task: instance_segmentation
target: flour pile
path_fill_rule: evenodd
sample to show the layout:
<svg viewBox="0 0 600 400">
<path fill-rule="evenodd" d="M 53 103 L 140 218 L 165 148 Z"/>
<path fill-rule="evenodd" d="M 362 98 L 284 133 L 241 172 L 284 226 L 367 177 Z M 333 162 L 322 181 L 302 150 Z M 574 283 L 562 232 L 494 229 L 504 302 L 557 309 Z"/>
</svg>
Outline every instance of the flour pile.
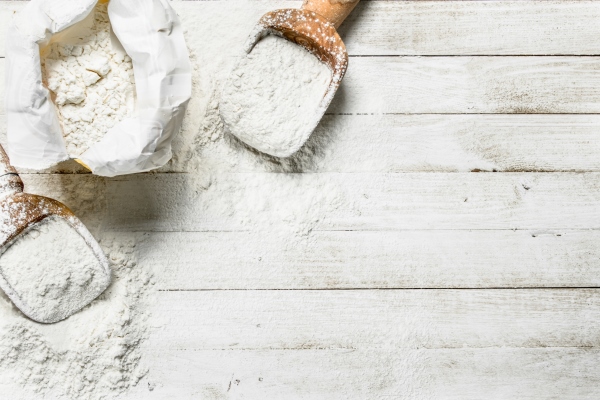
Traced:
<svg viewBox="0 0 600 400">
<path fill-rule="evenodd" d="M 12 392 L 10 399 L 100 399 L 113 398 L 138 382 L 148 372 L 141 362 L 141 344 L 147 336 L 146 300 L 153 284 L 152 275 L 139 268 L 136 261 L 135 239 L 125 234 L 116 234 L 105 237 L 101 244 L 110 261 L 114 276 L 112 285 L 99 297 L 88 306 L 64 321 L 49 325 L 37 323 L 24 317 L 7 297 L 0 294 L 0 384 L 16 383 L 22 387 L 25 394 L 21 397 Z"/>
<path fill-rule="evenodd" d="M 332 76 L 330 69 L 304 48 L 278 36 L 269 35 L 258 42 L 247 56 L 243 58 L 233 70 L 228 81 L 225 85 L 219 107 L 221 115 L 227 129 L 243 141 L 262 152 L 279 157 L 286 157 L 297 151 L 311 134 L 320 115 L 317 115 L 318 107 L 329 86 Z"/>
<path fill-rule="evenodd" d="M 45 219 L 17 237 L 14 242 L 0 257 L 0 272 L 20 300 L 25 311 L 34 319 L 44 321 L 58 321 L 78 310 L 98 296 L 106 287 L 109 281 L 109 277 L 100 261 L 81 235 L 63 219 L 55 216 Z"/>
<path fill-rule="evenodd" d="M 52 93 L 62 127 L 69 155 L 76 158 L 104 136 L 110 128 L 133 113 L 135 106 L 135 88 L 132 62 L 115 38 L 111 38 L 110 24 L 107 11 L 107 4 L 98 4 L 88 18 L 70 29 L 59 41 L 51 44 L 45 51 L 45 57 L 42 62 L 47 87 Z"/>
</svg>

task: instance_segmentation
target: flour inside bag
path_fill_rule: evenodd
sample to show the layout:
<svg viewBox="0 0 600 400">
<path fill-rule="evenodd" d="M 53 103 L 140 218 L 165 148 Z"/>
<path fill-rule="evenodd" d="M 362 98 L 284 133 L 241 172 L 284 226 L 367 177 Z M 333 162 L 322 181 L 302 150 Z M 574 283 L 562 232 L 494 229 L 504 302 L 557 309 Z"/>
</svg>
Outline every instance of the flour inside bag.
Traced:
<svg viewBox="0 0 600 400">
<path fill-rule="evenodd" d="M 69 157 L 78 158 L 95 143 L 102 139 L 108 130 L 125 118 L 132 116 L 135 108 L 135 89 L 132 60 L 119 45 L 118 41 L 111 34 L 106 4 L 98 4 L 85 20 L 65 31 L 66 35 L 45 48 L 42 54 L 42 75 L 44 84 L 51 92 L 51 97 L 57 108 L 58 114 Z"/>
<path fill-rule="evenodd" d="M 13 165 L 25 168 L 42 169 L 71 158 L 76 158 L 98 175 L 110 176 L 147 171 L 164 165 L 171 157 L 171 141 L 180 128 L 186 105 L 191 95 L 191 67 L 179 19 L 165 0 L 111 0 L 108 4 L 87 0 L 33 0 L 14 18 L 7 32 L 6 104 L 8 128 L 8 152 Z"/>
</svg>

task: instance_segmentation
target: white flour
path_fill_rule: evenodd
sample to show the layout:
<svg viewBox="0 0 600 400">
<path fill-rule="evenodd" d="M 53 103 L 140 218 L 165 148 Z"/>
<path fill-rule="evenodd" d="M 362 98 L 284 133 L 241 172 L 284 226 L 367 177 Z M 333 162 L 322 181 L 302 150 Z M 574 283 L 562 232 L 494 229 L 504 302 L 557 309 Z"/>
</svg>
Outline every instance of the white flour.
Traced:
<svg viewBox="0 0 600 400">
<path fill-rule="evenodd" d="M 108 130 L 126 117 L 133 113 L 135 104 L 135 88 L 132 61 L 111 37 L 110 26 L 107 11 L 107 4 L 99 4 L 89 17 L 66 32 L 59 41 L 50 45 L 43 60 L 43 67 L 47 86 L 52 92 L 62 126 L 69 154 L 75 159 L 106 134 Z"/>
<path fill-rule="evenodd" d="M 27 319 L 0 292 L 0 383 L 17 383 L 25 393 L 20 398 L 11 391 L 11 400 L 52 399 L 96 400 L 128 397 L 120 394 L 139 383 L 135 393 L 156 387 L 154 393 L 160 397 L 160 374 L 142 379 L 148 372 L 142 355 L 148 356 L 142 349 L 152 327 L 160 325 L 158 313 L 149 317 L 150 305 L 156 300 L 155 279 L 158 287 L 167 279 L 162 264 L 154 277 L 149 270 L 151 262 L 138 262 L 136 243 L 146 234 L 113 233 L 103 230 L 107 218 L 103 211 L 108 200 L 105 196 L 107 179 L 59 174 L 39 180 L 30 174 L 25 182 L 31 190 L 38 181 L 37 192 L 57 197 L 71 207 L 97 237 L 111 263 L 113 278 L 111 286 L 95 301 L 68 319 L 51 325 L 40 324 Z M 185 201 L 194 202 L 199 215 L 217 219 L 225 217 L 238 228 L 257 231 L 256 240 L 263 241 L 267 232 L 274 232 L 283 247 L 294 247 L 311 238 L 311 231 L 339 207 L 345 207 L 343 190 L 326 179 L 311 182 L 309 191 L 305 180 L 314 178 L 315 174 L 246 174 L 237 181 L 228 172 L 274 172 L 301 171 L 313 161 L 323 135 L 313 134 L 306 145 L 293 157 L 281 159 L 250 151 L 225 132 L 218 108 L 219 96 L 226 78 L 243 46 L 245 39 L 264 11 L 249 2 L 236 2 L 234 7 L 215 3 L 206 20 L 199 19 L 197 13 L 180 12 L 194 65 L 193 95 L 186 112 L 181 134 L 174 140 L 174 159 L 161 171 L 179 171 L 190 172 L 182 182 L 181 190 L 192 195 Z M 164 199 L 166 204 L 154 203 L 150 197 L 148 209 L 161 214 L 167 203 L 181 200 L 177 193 Z M 153 259 L 158 255 L 147 249 L 143 260 Z M 147 186 L 145 182 L 127 189 L 133 191 Z M 304 58 L 313 56 L 296 46 Z M 264 187 L 278 188 L 266 194 Z M 140 181 L 149 175 L 139 175 Z M 331 73 L 327 69 L 327 82 Z M 138 217 L 146 218 L 142 211 Z"/>
<path fill-rule="evenodd" d="M 105 289 L 108 277 L 101 263 L 81 235 L 63 219 L 58 217 L 48 217 L 17 237 L 14 242 L 0 257 L 0 272 L 21 300 L 26 311 L 32 318 L 44 321 L 54 321 L 62 319 L 87 304 L 96 297 Z"/>
<path fill-rule="evenodd" d="M 331 71 L 327 66 L 302 47 L 278 36 L 269 35 L 258 42 L 247 56 L 241 59 L 239 63 L 233 70 L 224 88 L 219 107 L 226 127 L 229 131 L 248 144 L 265 153 L 280 157 L 287 157 L 299 149 L 313 130 L 315 123 L 321 116 L 316 113 L 331 80 Z"/>
<path fill-rule="evenodd" d="M 140 380 L 148 371 L 140 362 L 141 354 L 140 346 L 147 334 L 147 318 L 145 302 L 152 284 L 151 276 L 136 264 L 135 241 L 131 236 L 125 234 L 107 237 L 100 242 L 110 261 L 114 276 L 112 285 L 97 299 L 84 309 L 65 320 L 54 324 L 40 324 L 25 318 L 10 301 L 0 291 L 0 384 L 18 383 L 26 394 L 19 396 L 12 392 L 10 399 L 100 399 L 113 398 Z"/>
</svg>

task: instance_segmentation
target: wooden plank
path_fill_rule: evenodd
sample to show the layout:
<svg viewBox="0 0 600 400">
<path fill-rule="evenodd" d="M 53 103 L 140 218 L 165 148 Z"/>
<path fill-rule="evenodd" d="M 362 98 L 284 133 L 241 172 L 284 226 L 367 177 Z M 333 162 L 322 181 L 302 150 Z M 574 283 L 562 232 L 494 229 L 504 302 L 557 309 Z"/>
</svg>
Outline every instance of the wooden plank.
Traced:
<svg viewBox="0 0 600 400">
<path fill-rule="evenodd" d="M 125 231 L 236 231 L 275 232 L 299 238 L 314 231 L 346 230 L 389 231 L 431 230 L 512 229 L 532 230 L 532 234 L 555 233 L 576 229 L 598 229 L 599 173 L 440 174 L 436 173 L 374 174 L 241 174 L 216 175 L 160 174 L 147 174 L 108 179 L 86 175 L 25 175 L 27 190 L 62 200 L 77 212 L 102 221 L 106 229 Z"/>
<path fill-rule="evenodd" d="M 325 117 L 304 148 L 292 158 L 277 159 L 249 151 L 227 137 L 223 140 L 209 141 L 198 156 L 205 170 L 224 172 L 396 172 L 467 172 L 475 170 L 492 171 L 600 171 L 600 117 L 596 115 L 330 115 Z M 192 167 L 179 163 L 169 170 L 184 172 Z M 181 133 L 191 136 L 193 132 Z"/>
<path fill-rule="evenodd" d="M 151 268 L 163 277 L 157 287 L 164 290 L 255 289 L 421 288 L 572 287 L 600 286 L 600 250 L 598 246 L 600 231 L 563 231 L 542 233 L 534 231 L 453 231 L 347 232 L 314 232 L 308 240 L 290 245 L 289 238 L 276 233 L 232 232 L 188 233 L 144 233 L 138 243 L 139 263 Z"/>
<path fill-rule="evenodd" d="M 566 171 L 577 172 L 600 171 L 600 116 L 596 115 L 330 115 L 325 117 L 305 147 L 292 158 L 278 159 L 249 151 L 227 136 L 200 146 L 194 160 L 173 161 L 161 170 L 165 172 L 193 172 L 200 159 L 202 169 L 217 172 L 468 172 L 473 170 L 507 172 L 547 172 Z M 86 172 L 79 164 L 69 162 L 51 170 L 62 172 Z M 198 133 L 192 128 L 179 133 L 185 142 L 192 142 Z M 6 117 L 0 114 L 0 143 L 5 144 Z M 186 149 L 174 147 L 175 155 L 185 160 Z"/>
<path fill-rule="evenodd" d="M 348 72 L 328 112 L 356 114 L 418 113 L 600 113 L 600 73 L 600 60 L 595 57 L 446 57 L 382 57 L 378 58 L 352 58 Z M 0 77 L 4 75 L 3 65 L 0 69 Z M 0 95 L 5 95 L 0 86 Z"/>
<path fill-rule="evenodd" d="M 594 1 L 573 2 L 565 1 L 370 1 L 361 3 L 340 28 L 340 33 L 346 44 L 350 54 L 357 55 L 576 55 L 598 55 L 598 49 L 593 46 L 593 42 L 600 33 L 600 29 L 596 23 L 600 17 L 600 5 Z"/>
<path fill-rule="evenodd" d="M 596 372 L 599 336 L 600 290 L 444 290 L 388 291 L 255 291 L 162 292 L 157 300 L 155 314 L 162 323 L 146 345 L 150 358 L 150 372 L 146 382 L 155 389 L 149 392 L 143 384 L 132 398 L 188 398 L 193 394 L 208 398 L 247 396 L 251 398 L 417 398 L 479 399 L 484 392 L 487 398 L 555 399 L 558 392 L 561 398 L 585 399 L 597 397 L 600 391 Z"/>
<path fill-rule="evenodd" d="M 595 89 L 600 83 L 600 76 L 597 71 L 600 66 L 600 59 L 592 57 L 381 57 L 377 58 L 356 58 L 351 60 L 349 69 L 339 90 L 328 111 L 332 113 L 522 113 L 530 114 L 551 113 L 600 113 L 600 92 Z"/>
<path fill-rule="evenodd" d="M 597 55 L 598 50 L 594 43 L 600 32 L 597 22 L 600 18 L 600 7 L 594 0 L 573 2 L 553 1 L 495 1 L 491 2 L 429 1 L 376 1 L 362 2 L 339 30 L 346 43 L 349 52 L 353 55 L 562 55 Z M 252 26 L 264 12 L 274 9 L 300 6 L 298 1 L 204 1 L 200 2 L 172 2 L 188 30 L 188 41 L 195 47 L 202 49 L 216 42 L 223 43 L 222 51 L 229 52 L 232 44 L 238 44 L 244 40 Z M 24 2 L 0 1 L 0 26 L 6 26 L 8 19 L 13 11 L 22 7 Z M 4 56 L 5 31 L 0 32 L 0 56 Z"/>
<path fill-rule="evenodd" d="M 582 195 L 564 184 L 581 185 L 581 178 L 591 180 L 590 174 L 504 174 L 509 178 L 532 185 L 520 204 L 506 205 L 506 210 L 488 204 L 501 195 L 495 192 L 470 200 L 480 203 L 470 213 L 444 193 L 447 188 L 440 188 L 438 203 L 417 196 L 402 210 L 387 210 L 391 221 L 410 217 L 411 207 L 420 215 L 432 214 L 451 231 L 413 230 L 424 225 L 415 218 L 412 225 L 399 224 L 387 231 L 318 231 L 302 236 L 312 225 L 317 214 L 311 213 L 310 201 L 294 212 L 307 217 L 290 221 L 291 214 L 282 214 L 279 225 L 244 224 L 247 219 L 259 221 L 289 202 L 295 193 L 310 189 L 310 181 L 287 195 L 285 189 L 298 177 L 275 174 L 266 190 L 272 194 L 271 205 L 252 216 L 249 209 L 231 207 L 231 200 L 209 196 L 200 202 L 187 203 L 187 193 L 180 187 L 198 188 L 196 179 L 176 174 L 138 175 L 117 181 L 86 175 L 57 175 L 23 174 L 27 191 L 59 199 L 67 204 L 95 234 L 107 229 L 168 230 L 200 230 L 208 220 L 214 229 L 236 228 L 250 232 L 169 232 L 141 233 L 139 245 L 140 262 L 155 268 L 164 278 L 161 289 L 272 289 L 445 287 L 561 287 L 594 286 L 599 284 L 598 246 L 599 230 L 584 230 L 597 223 L 593 217 L 587 218 L 585 208 L 594 212 L 598 204 L 593 192 Z M 479 230 L 461 231 L 466 226 L 479 226 L 485 229 L 508 221 L 535 217 L 550 224 L 568 219 L 553 214 L 541 200 L 548 196 L 556 197 L 562 191 L 567 215 L 581 214 L 574 222 L 584 227 L 581 231 L 558 228 L 536 228 L 514 231 Z M 473 187 L 505 186 L 506 179 L 496 179 L 497 174 L 466 174 L 485 179 L 467 179 Z M 446 174 L 415 174 L 412 180 L 423 180 L 423 187 L 436 184 L 430 177 L 437 175 L 439 179 Z M 454 228 L 449 216 L 440 213 L 453 214 L 453 202 L 460 224 Z M 455 174 L 457 179 L 448 179 L 446 184 L 459 186 L 465 174 Z M 217 217 L 225 211 L 231 213 L 223 226 L 219 226 Z M 546 178 L 547 190 L 541 190 L 535 179 Z M 415 190 L 402 179 L 395 182 L 408 191 Z M 208 210 L 203 201 L 216 203 Z M 275 186 L 284 186 L 284 192 L 273 190 Z M 121 191 L 115 195 L 114 184 L 119 185 Z M 489 215 L 478 208 L 490 207 Z M 243 180 L 247 173 L 232 176 Z M 353 174 L 345 175 L 339 175 L 352 180 Z M 353 196 L 364 199 L 360 191 Z M 386 207 L 366 204 L 370 208 Z M 338 223 L 345 224 L 341 215 Z"/>
<path fill-rule="evenodd" d="M 556 230 L 571 229 L 599 229 L 600 174 L 594 173 L 527 173 L 493 174 L 484 173 L 448 174 L 440 173 L 361 174 L 213 174 L 206 172 L 197 174 L 153 174 L 121 177 L 107 181 L 106 196 L 109 215 L 106 222 L 110 229 L 129 231 L 253 231 L 277 232 L 297 238 L 319 230 L 359 230 L 496 229 Z"/>
<path fill-rule="evenodd" d="M 333 290 L 231 291 L 227 290 L 184 292 L 178 291 L 160 292 L 153 310 L 162 325 L 152 336 L 148 347 L 161 351 L 176 349 L 199 350 L 290 350 L 319 349 L 362 350 L 379 348 L 388 349 L 414 349 L 515 348 L 576 347 L 597 348 L 600 344 L 600 289 L 487 289 L 481 290 Z"/>
<path fill-rule="evenodd" d="M 166 352 L 153 352 L 146 358 L 151 364 L 149 375 L 125 398 L 132 400 L 204 399 L 208 400 L 235 399 L 295 400 L 400 399 L 423 400 L 437 399 L 460 400 L 479 400 L 483 398 L 493 400 L 519 399 L 532 400 L 588 400 L 600 396 L 600 383 L 597 377 L 597 360 L 600 355 L 597 349 L 559 349 L 553 348 L 531 349 L 485 349 L 434 349 L 405 350 L 389 349 L 348 350 L 235 351 L 207 350 L 170 350 Z"/>
<path fill-rule="evenodd" d="M 508 172 L 600 171 L 600 116 L 596 115 L 330 115 L 325 117 L 305 147 L 293 157 L 286 159 L 277 159 L 249 151 L 227 137 L 201 145 L 194 161 L 176 161 L 161 170 L 167 172 L 193 172 L 199 158 L 203 169 L 218 172 L 468 172 L 474 170 Z M 71 163 L 54 169 L 63 172 L 85 172 L 78 164 Z M 198 133 L 192 128 L 179 133 L 185 142 L 192 142 Z M 0 114 L 0 143 L 5 143 L 6 117 Z M 174 148 L 176 156 L 185 156 L 185 148 Z"/>
</svg>

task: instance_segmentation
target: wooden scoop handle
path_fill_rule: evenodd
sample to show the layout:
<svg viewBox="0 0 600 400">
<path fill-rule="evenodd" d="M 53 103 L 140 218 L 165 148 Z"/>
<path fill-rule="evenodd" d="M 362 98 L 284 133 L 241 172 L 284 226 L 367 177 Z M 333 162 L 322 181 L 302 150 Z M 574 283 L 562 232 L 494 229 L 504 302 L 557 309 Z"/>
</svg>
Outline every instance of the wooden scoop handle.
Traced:
<svg viewBox="0 0 600 400">
<path fill-rule="evenodd" d="M 340 26 L 345 19 L 355 7 L 358 4 L 359 0 L 355 0 L 351 2 L 344 0 L 305 0 L 302 5 L 302 9 L 312 11 L 324 17 L 335 26 L 336 30 Z"/>
<path fill-rule="evenodd" d="M 17 192 L 22 192 L 24 187 L 23 183 L 16 170 L 10 163 L 9 159 L 3 147 L 0 144 L 0 195 L 4 195 Z"/>
<path fill-rule="evenodd" d="M 10 162 L 8 157 L 3 147 L 0 144 L 0 177 L 9 174 L 18 174 L 15 168 L 10 165 Z"/>
</svg>

